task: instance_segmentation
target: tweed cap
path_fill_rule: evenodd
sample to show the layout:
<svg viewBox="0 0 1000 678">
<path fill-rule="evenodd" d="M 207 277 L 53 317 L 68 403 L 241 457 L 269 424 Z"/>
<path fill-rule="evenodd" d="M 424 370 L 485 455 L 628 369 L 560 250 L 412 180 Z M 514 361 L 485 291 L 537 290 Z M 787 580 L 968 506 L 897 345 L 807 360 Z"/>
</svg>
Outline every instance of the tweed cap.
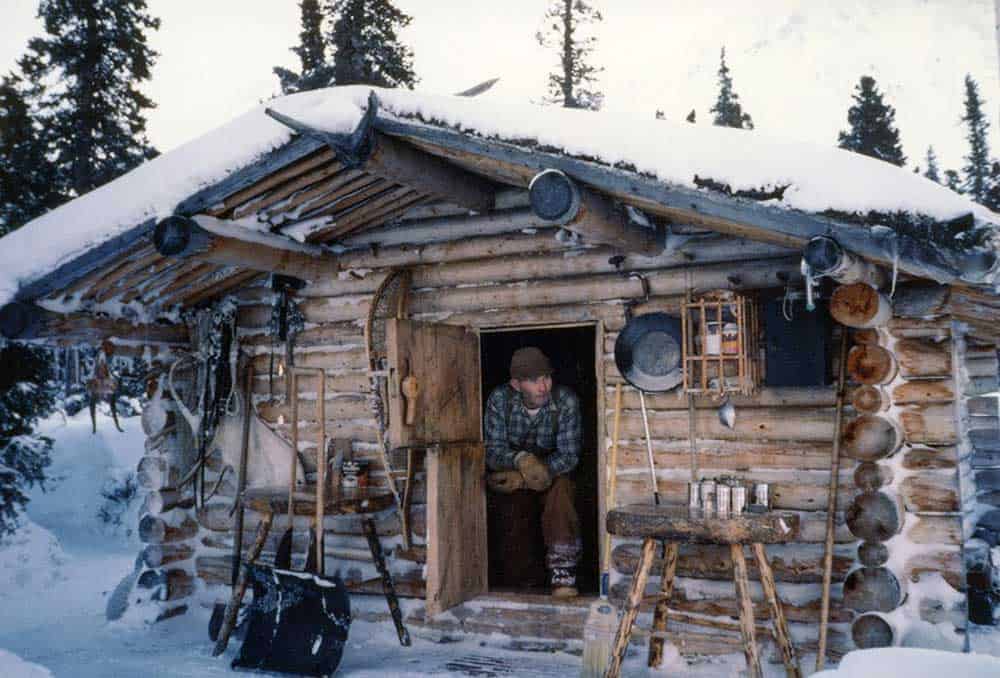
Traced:
<svg viewBox="0 0 1000 678">
<path fill-rule="evenodd" d="M 547 356 L 537 347 L 524 347 L 515 351 L 512 357 L 510 367 L 510 376 L 514 379 L 533 379 L 545 375 L 553 374 L 553 368 Z"/>
</svg>

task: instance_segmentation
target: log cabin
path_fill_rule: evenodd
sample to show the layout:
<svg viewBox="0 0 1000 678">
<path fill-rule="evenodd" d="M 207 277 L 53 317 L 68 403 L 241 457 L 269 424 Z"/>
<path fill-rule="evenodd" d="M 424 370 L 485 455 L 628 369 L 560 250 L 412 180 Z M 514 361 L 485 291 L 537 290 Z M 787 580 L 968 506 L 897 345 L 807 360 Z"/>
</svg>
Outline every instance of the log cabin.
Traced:
<svg viewBox="0 0 1000 678">
<path fill-rule="evenodd" d="M 777 588 L 799 653 L 815 653 L 821 620 L 825 556 L 832 552 L 827 656 L 834 662 L 851 648 L 902 645 L 962 650 L 970 624 L 993 625 L 998 571 L 990 552 L 1000 539 L 1000 435 L 996 400 L 1000 216 L 908 171 L 838 149 L 796 146 L 757 132 L 350 86 L 279 98 L 0 238 L 0 327 L 6 340 L 95 345 L 110 338 L 119 352 L 153 359 L 146 450 L 136 474 L 144 491 L 141 568 L 129 601 L 159 620 L 228 598 L 236 547 L 249 543 L 264 513 L 292 516 L 294 553 L 304 555 L 312 508 L 287 499 L 275 479 L 243 492 L 230 460 L 240 451 L 199 444 L 209 426 L 196 406 L 206 379 L 234 391 L 239 381 L 226 356 L 238 353 L 253 370 L 248 389 L 267 449 L 293 448 L 307 488 L 342 482 L 343 460 L 368 467 L 367 483 L 391 497 L 374 515 L 408 628 L 430 639 L 477 633 L 510 646 L 579 646 L 588 605 L 598 594 L 603 550 L 609 552 L 610 599 L 621 603 L 640 555 L 638 540 L 610 538 L 604 529 L 612 486 L 615 505 L 651 502 L 654 489 L 669 504 L 686 504 L 689 481 L 727 476 L 770 485 L 772 508 L 799 516 L 796 541 L 769 547 Z M 491 548 L 480 415 L 486 395 L 505 380 L 511 352 L 524 344 L 539 346 L 553 358 L 556 380 L 579 393 L 584 421 L 584 451 L 576 473 L 584 552 L 577 599 L 561 600 L 501 580 Z M 718 289 L 745 296 L 753 306 L 754 387 L 728 397 L 736 413 L 731 428 L 716 414 L 719 399 L 688 384 L 643 395 L 623 377 L 615 360 L 615 342 L 630 318 L 656 312 L 676 317 Z M 681 545 L 666 635 L 687 656 L 741 651 L 729 549 L 711 544 Z M 357 615 L 388 620 L 360 517 L 348 511 L 322 518 L 325 569 L 343 574 Z M 765 658 L 782 661 L 768 634 L 758 570 L 750 567 L 751 593 Z M 651 613 L 658 589 L 654 566 L 640 620 Z M 279 529 L 263 545 L 261 561 L 275 558 Z M 648 409 L 651 479 L 640 403 Z M 301 367 L 321 369 L 301 376 L 292 394 L 290 374 Z M 841 362 L 848 373 L 846 388 L 838 389 Z"/>
</svg>

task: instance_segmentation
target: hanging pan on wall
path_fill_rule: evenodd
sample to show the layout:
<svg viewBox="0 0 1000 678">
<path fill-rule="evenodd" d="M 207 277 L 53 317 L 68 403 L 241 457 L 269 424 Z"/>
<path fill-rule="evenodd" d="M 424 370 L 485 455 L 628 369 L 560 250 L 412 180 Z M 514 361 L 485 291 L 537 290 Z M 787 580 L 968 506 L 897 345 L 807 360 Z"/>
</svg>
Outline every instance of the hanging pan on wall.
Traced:
<svg viewBox="0 0 1000 678">
<path fill-rule="evenodd" d="M 660 504 L 644 393 L 667 391 L 677 386 L 682 380 L 682 330 L 680 320 L 663 313 L 650 313 L 637 316 L 629 316 L 625 326 L 617 337 L 614 350 L 616 367 L 625 380 L 637 389 L 639 393 L 652 488 L 656 505 Z"/>
<path fill-rule="evenodd" d="M 641 391 L 654 392 L 667 391 L 677 386 L 682 380 L 681 350 L 682 334 L 681 322 L 678 318 L 659 312 L 634 316 L 629 319 L 617 338 L 614 351 L 615 362 L 619 372 L 627 382 Z"/>
</svg>

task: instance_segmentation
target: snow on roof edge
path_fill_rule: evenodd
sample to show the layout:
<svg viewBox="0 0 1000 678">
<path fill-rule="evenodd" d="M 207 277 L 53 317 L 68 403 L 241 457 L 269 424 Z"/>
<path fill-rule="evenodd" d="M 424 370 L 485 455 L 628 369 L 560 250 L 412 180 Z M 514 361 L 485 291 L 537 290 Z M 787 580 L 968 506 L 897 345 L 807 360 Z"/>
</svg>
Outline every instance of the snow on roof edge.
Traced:
<svg viewBox="0 0 1000 678">
<path fill-rule="evenodd" d="M 625 166 L 669 184 L 696 189 L 695 177 L 727 185 L 735 192 L 769 190 L 786 185 L 781 200 L 763 201 L 765 205 L 814 213 L 908 212 L 946 221 L 971 212 L 977 221 L 998 226 L 1000 216 L 925 178 L 893 165 L 833 147 L 788 142 L 758 130 L 750 131 L 657 120 L 644 116 L 546 107 L 494 99 L 425 95 L 410 91 L 351 86 L 311 91 L 272 100 L 265 105 L 318 129 L 334 133 L 350 133 L 362 116 L 370 90 L 378 93 L 382 112 L 406 120 L 421 120 L 489 139 L 532 142 L 547 150 L 616 167 Z M 179 203 L 284 145 L 293 137 L 291 131 L 265 115 L 263 104 L 230 122 L 144 164 L 121 177 L 38 218 L 0 240 L 0 306 L 14 297 L 18 288 L 150 218 L 161 218 L 173 213 Z M 46 230 L 64 228 L 65 237 L 46 238 Z"/>
</svg>

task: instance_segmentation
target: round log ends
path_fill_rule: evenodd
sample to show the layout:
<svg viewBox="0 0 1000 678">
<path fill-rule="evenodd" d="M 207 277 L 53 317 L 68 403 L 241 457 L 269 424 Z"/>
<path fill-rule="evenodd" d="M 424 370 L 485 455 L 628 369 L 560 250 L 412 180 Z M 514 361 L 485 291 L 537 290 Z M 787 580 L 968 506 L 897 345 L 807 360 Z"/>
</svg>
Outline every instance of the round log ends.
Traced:
<svg viewBox="0 0 1000 678">
<path fill-rule="evenodd" d="M 891 469 L 884 465 L 873 462 L 862 462 L 855 468 L 854 477 L 855 486 L 862 490 L 869 491 L 876 490 L 883 486 L 888 485 L 891 481 Z"/>
<path fill-rule="evenodd" d="M 888 548 L 884 543 L 866 541 L 861 543 L 858 549 L 858 558 L 862 565 L 869 567 L 878 567 L 885 564 L 888 560 L 889 556 Z"/>
<path fill-rule="evenodd" d="M 896 360 L 891 352 L 884 348 L 875 344 L 863 344 L 852 347 L 848 354 L 847 370 L 851 378 L 858 383 L 869 385 L 890 383 L 898 371 Z"/>
<path fill-rule="evenodd" d="M 863 328 L 878 327 L 886 324 L 891 316 L 891 303 L 873 287 L 866 283 L 860 282 L 852 284 L 840 286 L 833 292 L 829 306 L 831 315 L 841 324 L 854 328 Z"/>
<path fill-rule="evenodd" d="M 897 644 L 896 630 L 881 614 L 870 612 L 857 617 L 851 625 L 851 635 L 856 646 L 860 649 L 887 647 Z"/>
<path fill-rule="evenodd" d="M 851 503 L 846 512 L 846 522 L 851 534 L 865 541 L 876 542 L 886 541 L 902 529 L 902 511 L 899 501 L 882 492 L 873 491 L 859 493 Z"/>
<path fill-rule="evenodd" d="M 843 591 L 843 607 L 860 612 L 868 612 L 875 611 L 888 612 L 899 606 L 902 601 L 902 589 L 899 581 L 891 571 L 884 567 L 861 567 L 851 572 L 845 580 Z"/>
<path fill-rule="evenodd" d="M 887 457 L 897 451 L 901 444 L 903 438 L 893 423 L 887 419 L 873 414 L 862 414 L 847 424 L 842 435 L 843 453 L 847 456 L 862 461 L 873 461 Z"/>
<path fill-rule="evenodd" d="M 874 385 L 866 385 L 859 386 L 853 393 L 851 400 L 854 407 L 859 413 L 872 414 L 887 410 L 890 404 L 890 399 L 881 389 Z"/>
</svg>

